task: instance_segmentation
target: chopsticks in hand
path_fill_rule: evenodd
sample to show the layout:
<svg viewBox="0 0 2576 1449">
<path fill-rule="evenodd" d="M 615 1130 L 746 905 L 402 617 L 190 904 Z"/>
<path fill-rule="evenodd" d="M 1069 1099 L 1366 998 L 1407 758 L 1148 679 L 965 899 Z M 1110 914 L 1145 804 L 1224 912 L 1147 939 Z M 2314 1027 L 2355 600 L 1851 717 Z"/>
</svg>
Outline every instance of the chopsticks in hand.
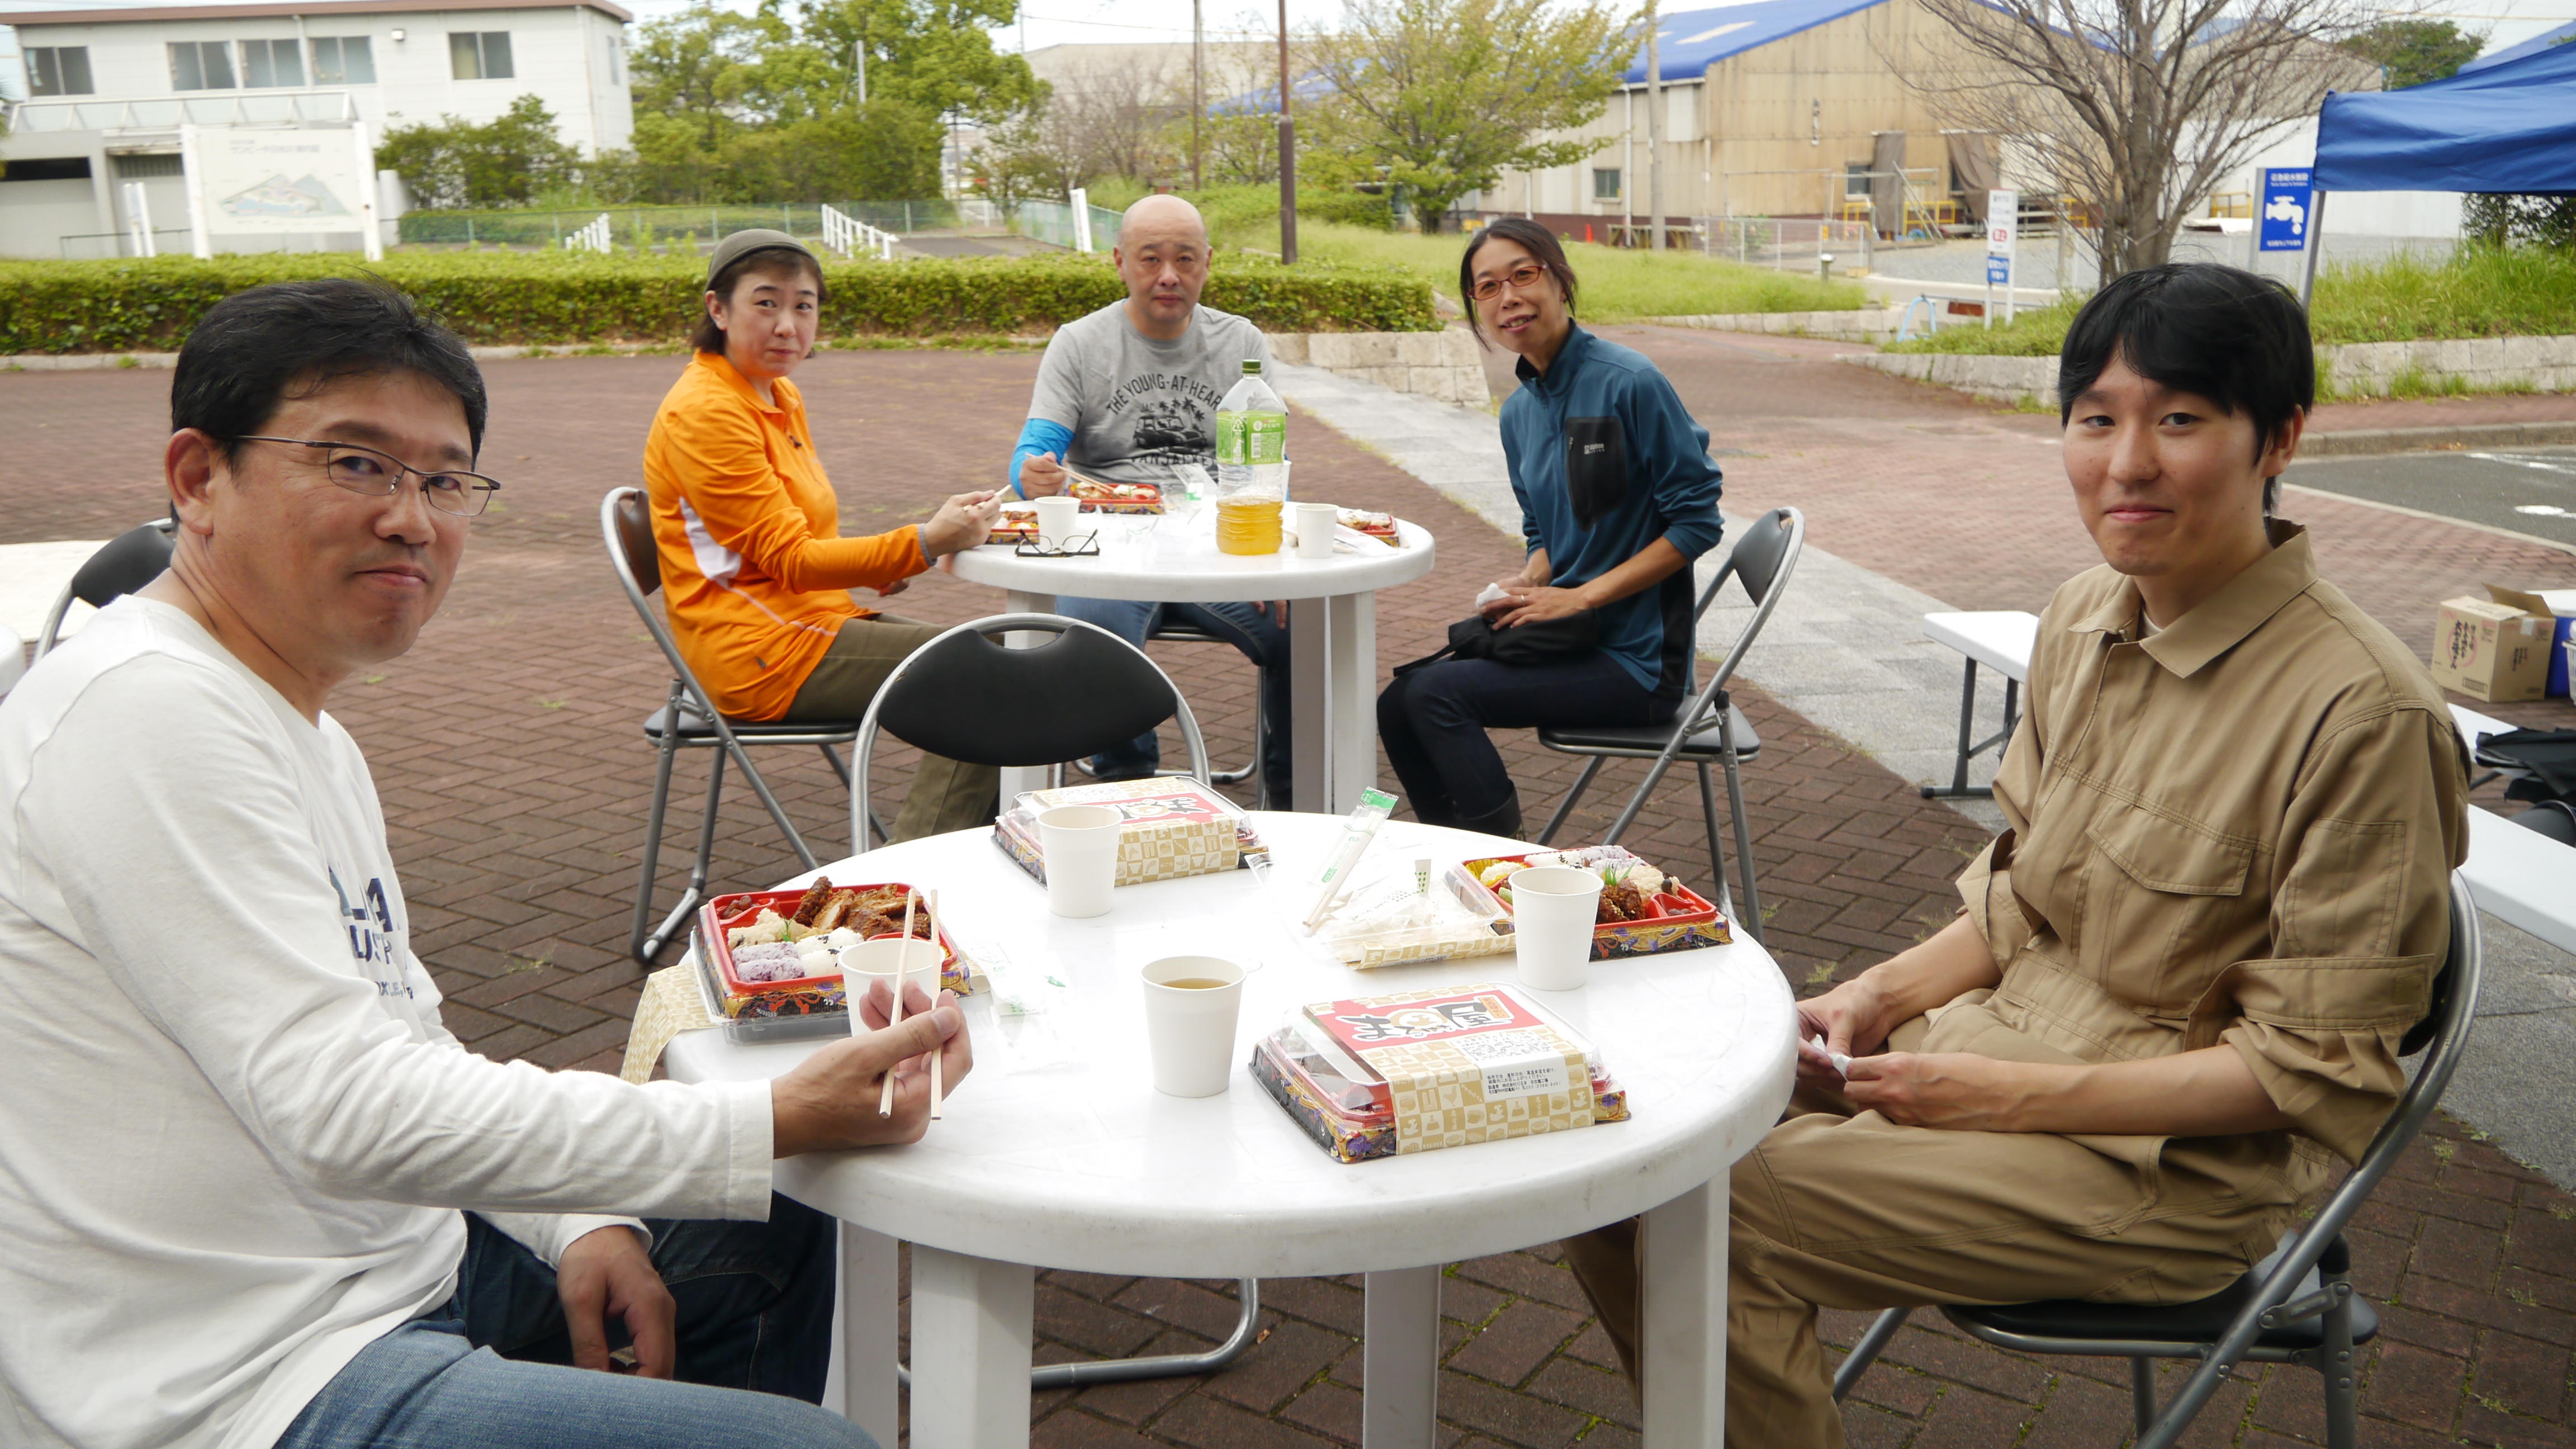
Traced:
<svg viewBox="0 0 2576 1449">
<path fill-rule="evenodd" d="M 890 1028 L 901 1024 L 905 1008 L 904 994 L 907 983 L 910 954 L 911 932 L 918 891 L 907 889 L 901 941 L 897 955 L 898 968 L 893 990 L 888 1024 Z M 883 1079 L 879 1108 L 880 1118 L 890 1117 L 892 1112 L 895 1069 L 890 1065 Z"/>
</svg>

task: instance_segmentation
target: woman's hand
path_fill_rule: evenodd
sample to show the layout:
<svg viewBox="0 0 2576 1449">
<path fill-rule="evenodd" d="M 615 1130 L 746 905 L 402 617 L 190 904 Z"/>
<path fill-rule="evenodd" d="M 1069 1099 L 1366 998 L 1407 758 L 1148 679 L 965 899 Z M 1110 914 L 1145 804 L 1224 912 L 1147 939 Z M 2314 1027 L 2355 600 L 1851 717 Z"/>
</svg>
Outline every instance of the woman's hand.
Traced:
<svg viewBox="0 0 2576 1449">
<path fill-rule="evenodd" d="M 1799 1042 L 1797 1069 L 1800 1080 L 1809 1085 L 1840 1091 L 1846 1078 L 1827 1060 L 1831 1056 L 1857 1057 L 1878 1050 L 1893 1024 L 1886 1020 L 1889 1005 L 1878 981 L 1866 973 L 1823 994 L 1797 1003 Z"/>
<path fill-rule="evenodd" d="M 2011 1132 L 2029 1130 L 2024 1121 L 2034 1087 L 2033 1074 L 2066 1073 L 2070 1068 L 2038 1068 L 1967 1053 L 1892 1053 L 1854 1059 L 1841 1089 L 1843 1097 L 1864 1110 L 1875 1110 L 1899 1125 L 1958 1130 Z"/>
<path fill-rule="evenodd" d="M 1001 507 L 1001 495 L 995 491 L 981 491 L 952 496 L 944 502 L 932 518 L 921 525 L 921 541 L 924 554 L 932 559 L 981 545 L 988 539 Z"/>
<path fill-rule="evenodd" d="M 1575 616 L 1591 608 L 1582 590 L 1545 586 L 1505 585 L 1506 598 L 1492 608 L 1501 612 L 1494 620 L 1494 627 L 1500 629 L 1515 627 L 1521 624 Z"/>
</svg>

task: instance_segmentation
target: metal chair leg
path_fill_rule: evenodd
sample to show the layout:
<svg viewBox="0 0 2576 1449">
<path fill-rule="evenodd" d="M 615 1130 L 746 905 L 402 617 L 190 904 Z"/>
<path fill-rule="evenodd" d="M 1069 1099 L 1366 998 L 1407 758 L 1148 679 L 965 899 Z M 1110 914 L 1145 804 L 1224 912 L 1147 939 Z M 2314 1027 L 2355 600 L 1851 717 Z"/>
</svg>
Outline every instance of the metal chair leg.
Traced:
<svg viewBox="0 0 2576 1449">
<path fill-rule="evenodd" d="M 2360 1449 L 2357 1406 L 2358 1353 L 2352 1340 L 2352 1310 L 2350 1293 L 2335 1293 L 2332 1304 L 2322 1315 L 2323 1339 L 2315 1362 L 2324 1380 L 2327 1439 L 2329 1449 Z M 2334 1293 L 2333 1284 L 2344 1280 L 2343 1274 L 2327 1274 L 2323 1285 L 2329 1293 Z"/>
<path fill-rule="evenodd" d="M 630 936 L 630 957 L 649 971 L 658 942 L 649 950 L 651 907 L 663 828 L 665 824 L 671 776 L 677 748 L 676 733 L 666 730 L 659 750 L 654 791 L 649 808 L 647 837 L 644 847 Z M 678 692 L 674 685 L 675 705 Z"/>
<path fill-rule="evenodd" d="M 1696 766 L 1704 823 L 1715 890 L 1715 902 L 1722 913 L 1732 920 L 1737 917 L 1728 886 L 1717 821 L 1712 779 L 1708 765 L 1699 761 Z"/>
<path fill-rule="evenodd" d="M 1741 786 L 1739 762 L 1729 733 L 1724 739 L 1722 758 L 1738 851 L 1738 868 L 1745 898 L 1742 916 L 1758 943 L 1767 944 L 1760 906 L 1750 830 Z"/>
<path fill-rule="evenodd" d="M 725 753 L 719 749 L 714 755 L 699 842 L 689 882 L 677 903 L 642 944 L 639 962 L 649 968 L 662 949 L 684 932 L 690 917 L 704 898 L 711 871 L 712 848 L 720 805 Z"/>
<path fill-rule="evenodd" d="M 1084 1361 L 1038 1366 L 1031 1371 L 1031 1384 L 1033 1391 L 1209 1373 L 1222 1369 L 1241 1356 L 1256 1341 L 1259 1306 L 1258 1279 L 1237 1280 L 1241 1307 L 1237 1324 L 1223 1344 L 1204 1353 L 1160 1355 L 1125 1359 Z M 908 1364 L 898 1364 L 898 1379 L 908 1390 L 912 1381 Z"/>
<path fill-rule="evenodd" d="M 2136 1431 L 2141 1437 L 2153 1429 L 2157 1416 L 2155 1380 L 2156 1366 L 2154 1359 L 2135 1357 L 2130 1360 L 2132 1372 L 2133 1410 Z"/>
<path fill-rule="evenodd" d="M 829 744 L 818 747 L 845 791 L 849 787 L 850 781 L 849 769 L 838 753 Z"/>
<path fill-rule="evenodd" d="M 745 748 L 727 733 L 723 753 L 732 755 L 773 819 L 779 827 L 805 870 L 810 871 L 818 869 L 818 862 L 751 761 Z"/>
<path fill-rule="evenodd" d="M 1576 781 L 1562 800 L 1537 838 L 1539 844 L 1548 845 L 1602 768 L 1607 757 L 1595 755 L 1591 757 Z"/>
<path fill-rule="evenodd" d="M 1832 1398 L 1838 1402 L 1845 1399 L 1903 1325 L 1911 1310 L 1907 1308 L 1899 1307 L 1884 1310 L 1871 1325 L 1837 1369 L 1832 1388 Z"/>
</svg>

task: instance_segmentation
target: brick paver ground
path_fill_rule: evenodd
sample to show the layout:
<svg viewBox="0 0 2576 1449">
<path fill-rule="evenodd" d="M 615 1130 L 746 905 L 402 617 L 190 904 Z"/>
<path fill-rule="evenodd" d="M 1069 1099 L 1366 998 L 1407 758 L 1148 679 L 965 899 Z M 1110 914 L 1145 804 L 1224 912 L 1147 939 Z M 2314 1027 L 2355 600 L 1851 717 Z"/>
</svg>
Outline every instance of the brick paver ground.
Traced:
<svg viewBox="0 0 2576 1449">
<path fill-rule="evenodd" d="M 449 994 L 448 1022 L 478 1052 L 565 1068 L 612 1065 L 640 976 L 623 949 L 652 758 L 635 727 L 665 682 L 600 556 L 595 516 L 602 490 L 632 480 L 642 432 L 677 358 L 496 362 L 488 467 L 513 485 L 478 533 L 448 607 L 409 656 L 343 688 L 332 704 L 372 759 L 413 910 L 415 944 Z M 2355 1236 L 2364 1287 L 2391 1308 L 2365 1396 L 2373 1444 L 2568 1443 L 2570 1347 L 2576 1345 L 2576 1201 L 2447 1123 L 2384 1192 Z M 1675 370 L 1729 455 L 1730 507 L 1807 506 L 1819 544 L 1966 606 L 2035 606 L 2051 583 L 2085 561 L 2042 524 L 1966 569 L 1945 562 L 1978 520 L 2050 478 L 2022 420 L 1941 405 L 1902 385 L 1843 426 L 1803 423 L 1787 405 L 1814 381 Z M 1747 777 L 1773 950 L 1802 992 L 1819 988 L 1915 940 L 1949 914 L 1949 880 L 1981 834 L 1840 742 L 1747 689 L 1767 749 Z M 1445 1290 L 1445 1445 L 1633 1444 L 1636 1416 L 1568 1275 L 1543 1246 L 1454 1267 Z M 1265 1282 L 1262 1342 L 1222 1375 L 1043 1397 L 1042 1445 L 1356 1443 L 1361 1295 L 1347 1279 Z M 849 527 L 890 526 L 992 476 L 1027 398 L 1031 355 L 868 351 L 817 358 L 804 374 Z M 0 376 L 0 542 L 104 536 L 155 512 L 166 372 Z M 2127 1420 L 2120 1365 L 2026 1360 L 1962 1341 L 1933 1317 L 1904 1335 L 1848 1414 L 1858 1444 L 2116 1444 Z M 1368 452 L 1306 422 L 1296 451 L 1316 495 L 1405 513 L 1441 539 L 1435 574 L 1379 600 L 1381 663 L 1427 650 L 1481 582 L 1515 563 L 1512 544 Z M 1050 1272 L 1039 1290 L 1043 1359 L 1206 1347 L 1232 1322 L 1231 1286 Z M 2269 1446 L 2319 1437 L 2314 1384 L 2254 1373 L 2204 1419 L 2195 1441 Z M 1157 647 L 1230 760 L 1249 750 L 1250 672 L 1225 650 Z M 820 760 L 788 754 L 768 772 L 825 855 L 842 839 L 843 799 Z M 793 869 L 765 820 L 737 795 L 719 837 L 718 881 L 773 880 Z M 1672 869 L 1704 882 L 1709 864 L 1686 794 L 1676 788 L 1631 841 Z M 958 621 L 998 606 L 987 593 L 932 575 L 894 605 L 917 618 Z M 1505 750 L 1534 814 L 1574 772 L 1515 737 Z M 1969 463 L 2004 455 L 2005 434 L 2026 451 L 1986 492 L 1955 486 Z M 690 812 L 676 810 L 663 889 L 676 885 Z M 1598 834 L 1624 796 L 1611 789 L 1570 832 Z M 1829 1329 L 1847 1342 L 1860 1317 L 1834 1314 Z M 2493 561 L 2431 525 L 2475 567 Z M 2408 608 L 2402 577 L 2386 585 L 2391 608 Z"/>
</svg>

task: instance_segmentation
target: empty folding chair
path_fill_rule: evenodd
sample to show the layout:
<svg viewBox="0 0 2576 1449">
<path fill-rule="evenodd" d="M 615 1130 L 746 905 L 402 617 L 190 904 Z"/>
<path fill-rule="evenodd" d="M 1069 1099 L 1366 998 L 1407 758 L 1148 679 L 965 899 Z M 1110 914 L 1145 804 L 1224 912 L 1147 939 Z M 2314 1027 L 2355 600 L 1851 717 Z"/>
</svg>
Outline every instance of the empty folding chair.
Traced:
<svg viewBox="0 0 2576 1449">
<path fill-rule="evenodd" d="M 74 600 L 101 609 L 121 595 L 137 591 L 167 569 L 175 546 L 175 520 L 166 517 L 129 529 L 94 552 L 76 572 L 48 612 L 35 644 L 35 657 L 40 658 L 59 642 L 59 633 Z"/>
</svg>

